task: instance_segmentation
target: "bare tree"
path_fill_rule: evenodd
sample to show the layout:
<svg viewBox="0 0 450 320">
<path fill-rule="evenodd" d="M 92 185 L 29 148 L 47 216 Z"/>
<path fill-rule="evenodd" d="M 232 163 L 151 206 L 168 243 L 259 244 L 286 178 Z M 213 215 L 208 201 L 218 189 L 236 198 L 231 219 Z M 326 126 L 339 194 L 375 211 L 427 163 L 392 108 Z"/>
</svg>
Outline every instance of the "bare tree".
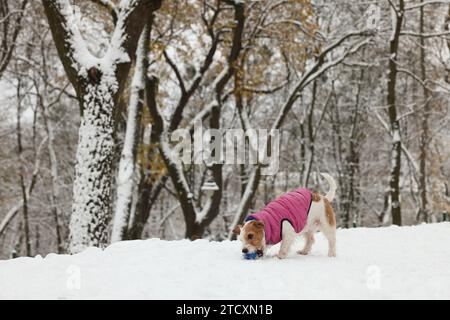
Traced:
<svg viewBox="0 0 450 320">
<path fill-rule="evenodd" d="M 11 5 L 8 0 L 0 0 L 0 26 L 1 32 L 0 65 L 0 80 L 10 61 L 16 45 L 17 39 L 22 28 L 22 19 L 29 0 L 23 0 L 18 3 Z"/>
</svg>

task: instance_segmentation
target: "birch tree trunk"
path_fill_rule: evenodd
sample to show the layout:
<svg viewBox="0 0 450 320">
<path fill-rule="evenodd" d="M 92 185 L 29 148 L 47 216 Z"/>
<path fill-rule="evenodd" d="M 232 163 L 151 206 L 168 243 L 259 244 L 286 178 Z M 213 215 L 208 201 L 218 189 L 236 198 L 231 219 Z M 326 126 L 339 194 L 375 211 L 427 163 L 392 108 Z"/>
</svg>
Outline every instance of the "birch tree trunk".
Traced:
<svg viewBox="0 0 450 320">
<path fill-rule="evenodd" d="M 131 93 L 126 128 L 125 139 L 121 156 L 117 181 L 117 193 L 115 213 L 111 238 L 111 242 L 123 241 L 126 236 L 133 202 L 133 194 L 137 187 L 136 166 L 137 154 L 139 141 L 144 94 L 144 85 L 146 73 L 148 68 L 147 55 L 148 55 L 151 25 L 152 18 L 144 29 L 139 41 L 138 50 L 136 60 L 135 72 L 131 86 Z"/>
</svg>

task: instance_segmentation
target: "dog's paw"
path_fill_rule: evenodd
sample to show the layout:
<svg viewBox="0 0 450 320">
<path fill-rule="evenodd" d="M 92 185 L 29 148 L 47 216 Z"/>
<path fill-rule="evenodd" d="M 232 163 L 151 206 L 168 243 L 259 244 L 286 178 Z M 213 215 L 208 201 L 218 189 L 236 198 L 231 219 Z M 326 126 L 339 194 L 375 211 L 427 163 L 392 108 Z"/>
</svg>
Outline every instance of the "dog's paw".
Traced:
<svg viewBox="0 0 450 320">
<path fill-rule="evenodd" d="M 328 252 L 328 257 L 336 257 L 336 253 L 334 252 Z"/>
<path fill-rule="evenodd" d="M 279 259 L 285 259 L 287 256 L 287 254 L 285 253 L 279 253 L 275 256 Z"/>
<path fill-rule="evenodd" d="M 308 255 L 309 253 L 309 251 L 307 250 L 303 250 L 305 249 L 297 251 L 297 254 L 304 255 Z"/>
</svg>

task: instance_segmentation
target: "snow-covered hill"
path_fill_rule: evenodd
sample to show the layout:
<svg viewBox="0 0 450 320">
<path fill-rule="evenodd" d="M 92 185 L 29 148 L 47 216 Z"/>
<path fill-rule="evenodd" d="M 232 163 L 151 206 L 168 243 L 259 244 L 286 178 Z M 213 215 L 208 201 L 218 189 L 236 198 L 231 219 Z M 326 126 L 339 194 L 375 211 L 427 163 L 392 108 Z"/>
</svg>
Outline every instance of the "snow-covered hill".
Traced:
<svg viewBox="0 0 450 320">
<path fill-rule="evenodd" d="M 320 234 L 310 256 L 298 256 L 293 251 L 287 260 L 281 260 L 271 257 L 256 261 L 241 260 L 239 242 L 177 241 L 150 240 L 121 242 L 102 250 L 93 248 L 74 256 L 50 254 L 46 257 L 22 258 L 0 262 L 0 299 L 27 298 L 74 299 L 98 298 L 167 299 L 266 299 L 365 298 L 425 298 L 429 299 L 442 298 L 450 299 L 450 222 L 412 227 L 364 228 L 337 231 L 338 254 L 337 258 L 327 258 L 326 253 L 326 242 Z M 274 254 L 278 248 L 274 247 L 269 253 Z M 297 247 L 302 245 L 299 239 Z"/>
</svg>

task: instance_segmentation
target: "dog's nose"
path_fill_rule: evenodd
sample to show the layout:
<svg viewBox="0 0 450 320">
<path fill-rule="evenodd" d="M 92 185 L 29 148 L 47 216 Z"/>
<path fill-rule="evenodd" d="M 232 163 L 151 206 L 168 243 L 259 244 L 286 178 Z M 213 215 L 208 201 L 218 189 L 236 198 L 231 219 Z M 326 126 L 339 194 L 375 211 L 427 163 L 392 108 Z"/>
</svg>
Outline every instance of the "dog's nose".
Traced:
<svg viewBox="0 0 450 320">
<path fill-rule="evenodd" d="M 248 249 L 247 248 L 243 248 L 242 251 L 242 253 L 246 254 L 247 252 L 248 254 Z"/>
</svg>

